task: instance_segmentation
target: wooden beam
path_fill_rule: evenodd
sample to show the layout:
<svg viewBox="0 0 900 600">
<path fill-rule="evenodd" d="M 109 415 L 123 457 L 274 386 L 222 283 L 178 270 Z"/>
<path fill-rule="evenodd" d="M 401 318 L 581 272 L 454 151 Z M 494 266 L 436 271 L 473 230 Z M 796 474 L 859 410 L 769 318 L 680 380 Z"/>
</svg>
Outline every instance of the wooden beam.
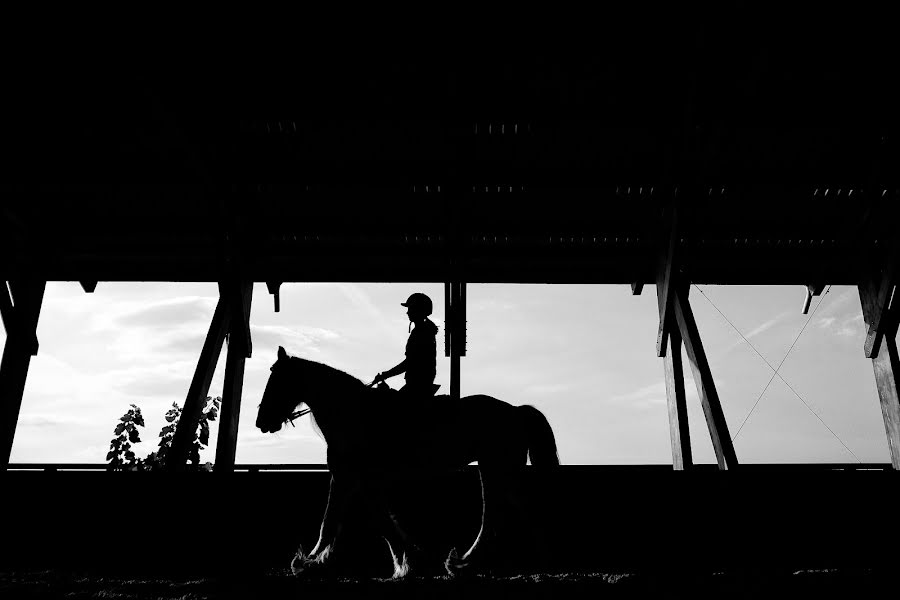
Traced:
<svg viewBox="0 0 900 600">
<path fill-rule="evenodd" d="M 682 344 L 680 334 L 677 328 L 673 328 L 669 335 L 670 348 L 664 359 L 665 378 L 673 463 L 673 469 L 678 470 L 687 470 L 693 465 L 688 418 L 685 395 L 681 348 Z"/>
<path fill-rule="evenodd" d="M 631 285 L 632 295 L 636 295 L 636 296 L 641 294 L 644 284 L 641 280 L 640 282 L 633 282 Z"/>
<path fill-rule="evenodd" d="M 227 299 L 220 296 L 188 392 L 167 459 L 166 469 L 170 471 L 180 471 L 184 469 L 190 452 L 190 443 L 197 430 L 200 416 L 204 406 L 215 369 L 231 319 L 231 311 L 227 305 Z"/>
<path fill-rule="evenodd" d="M 736 468 L 738 464 L 736 455 L 705 353 L 688 299 L 688 285 L 679 283 L 674 295 L 674 313 L 701 401 L 715 452 L 719 468 L 723 470 Z"/>
<path fill-rule="evenodd" d="M 887 313 L 895 285 L 894 268 L 896 257 L 892 255 L 888 260 L 882 273 L 876 294 L 867 298 L 870 308 L 869 317 L 866 321 L 868 326 L 864 349 L 867 358 L 875 358 L 878 353 L 882 339 L 888 326 L 884 317 Z"/>
<path fill-rule="evenodd" d="M 98 283 L 97 281 L 83 280 L 79 282 L 86 293 L 94 293 L 95 290 Z"/>
<path fill-rule="evenodd" d="M 219 284 L 220 294 L 228 297 L 228 304 L 232 313 L 228 332 L 229 343 L 238 343 L 238 349 L 243 352 L 245 357 L 249 358 L 252 353 L 252 343 L 249 322 L 250 309 L 252 297 L 253 282 L 246 280 L 230 280 Z"/>
<path fill-rule="evenodd" d="M 806 287 L 806 294 L 802 309 L 802 314 L 807 314 L 810 306 L 812 297 L 821 295 L 821 294 L 824 289 L 824 284 L 808 284 Z"/>
<path fill-rule="evenodd" d="M 452 339 L 452 329 L 451 325 L 452 319 L 452 284 L 449 282 L 444 282 L 444 298 L 445 316 L 444 341 L 445 357 L 451 357 Z"/>
<path fill-rule="evenodd" d="M 6 281 L 3 281 L 0 287 L 0 318 L 2 318 L 4 329 L 8 336 L 13 326 L 14 319 L 13 314 L 13 307 L 9 289 Z"/>
<path fill-rule="evenodd" d="M 250 326 L 249 322 L 253 283 L 245 280 L 236 290 L 233 286 L 230 302 L 232 311 L 232 320 L 229 328 L 230 336 L 226 358 L 225 377 L 215 463 L 214 472 L 230 472 L 234 470 L 245 364 L 246 358 L 250 356 L 249 337 Z"/>
<path fill-rule="evenodd" d="M 225 377 L 215 460 L 214 467 L 214 472 L 230 472 L 234 470 L 244 371 L 246 357 L 238 344 L 230 343 L 228 347 L 226 358 Z"/>
<path fill-rule="evenodd" d="M 900 358 L 898 354 L 897 343 L 895 337 L 887 337 L 884 342 L 887 352 L 879 352 L 878 356 L 873 358 L 873 366 L 891 459 L 892 466 L 896 470 L 900 470 L 900 389 L 898 389 L 898 377 L 900 377 Z"/>
<path fill-rule="evenodd" d="M 884 344 L 888 352 L 878 352 L 872 359 L 879 399 L 893 468 L 900 471 L 900 389 L 898 389 L 898 378 L 900 378 L 900 359 L 898 355 L 896 340 L 897 329 L 900 322 L 900 310 L 895 306 L 879 315 L 881 289 L 876 288 L 876 281 L 868 280 L 859 285 L 859 291 L 864 319 L 867 325 L 874 324 L 876 317 L 883 328 Z"/>
<path fill-rule="evenodd" d="M 45 281 L 19 281 L 10 281 L 10 290 L 14 304 L 9 327 L 0 365 L 0 469 L 5 470 L 8 465 L 15 434 L 31 356 L 36 355 L 38 349 L 36 331 L 46 285 Z"/>
<path fill-rule="evenodd" d="M 466 354 L 465 342 L 466 293 L 466 283 L 457 281 L 445 283 L 445 303 L 449 295 L 449 305 L 445 307 L 446 312 L 445 331 L 445 340 L 449 339 L 449 352 L 451 360 L 450 369 L 450 396 L 455 399 L 460 398 L 461 380 L 461 363 L 460 358 Z M 445 352 L 447 347 L 445 341 Z"/>
<path fill-rule="evenodd" d="M 677 211 L 673 208 L 672 213 L 670 234 L 667 250 L 661 258 L 660 269 L 657 277 L 659 312 L 659 322 L 657 342 L 657 356 L 662 357 L 666 355 L 667 338 L 670 328 L 672 299 L 673 293 L 671 284 L 673 267 L 676 259 L 675 254 L 678 239 L 677 218 Z"/>
<path fill-rule="evenodd" d="M 467 339 L 466 333 L 467 321 L 467 302 L 466 295 L 467 287 L 465 282 L 458 282 L 457 303 L 457 309 L 455 310 L 456 318 L 456 329 L 459 352 L 459 355 L 463 357 L 466 356 Z"/>
<path fill-rule="evenodd" d="M 18 281 L 4 282 L 0 293 L 0 315 L 8 338 L 13 336 L 21 343 L 25 344 L 31 356 L 37 355 L 39 346 L 36 334 L 36 321 L 34 326 L 30 325 L 28 319 L 19 318 L 17 309 L 20 302 L 25 307 L 31 300 L 30 296 L 33 292 L 31 288 L 39 283 Z M 18 302 L 14 302 L 17 293 L 19 297 Z M 43 296 L 43 290 L 41 290 L 41 300 Z"/>
<path fill-rule="evenodd" d="M 273 295 L 274 299 L 274 312 L 280 312 L 280 287 L 282 283 L 281 281 L 267 281 L 266 284 L 269 293 Z"/>
</svg>

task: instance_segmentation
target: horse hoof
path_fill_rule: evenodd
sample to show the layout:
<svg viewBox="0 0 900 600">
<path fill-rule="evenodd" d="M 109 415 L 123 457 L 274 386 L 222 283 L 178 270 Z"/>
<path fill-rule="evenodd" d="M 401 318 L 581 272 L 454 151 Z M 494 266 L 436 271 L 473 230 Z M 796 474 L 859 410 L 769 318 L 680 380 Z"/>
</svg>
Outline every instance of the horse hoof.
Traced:
<svg viewBox="0 0 900 600">
<path fill-rule="evenodd" d="M 304 572 L 306 572 L 312 561 L 306 558 L 301 547 L 292 559 L 290 566 L 292 574 L 296 577 L 302 576 Z"/>
<path fill-rule="evenodd" d="M 445 571 L 452 577 L 459 577 L 471 573 L 471 564 L 469 561 L 459 557 L 456 548 L 453 547 L 444 563 Z"/>
</svg>

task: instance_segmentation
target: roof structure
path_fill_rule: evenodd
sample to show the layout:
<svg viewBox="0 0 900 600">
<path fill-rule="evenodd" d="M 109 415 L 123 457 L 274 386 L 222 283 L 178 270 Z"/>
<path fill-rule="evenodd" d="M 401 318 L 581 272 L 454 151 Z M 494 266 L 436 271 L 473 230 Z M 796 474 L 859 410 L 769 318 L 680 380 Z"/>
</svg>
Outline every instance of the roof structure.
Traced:
<svg viewBox="0 0 900 600">
<path fill-rule="evenodd" d="M 20 106 L 9 138 L 15 146 L 2 194 L 0 268 L 6 279 L 25 271 L 52 280 L 220 280 L 237 260 L 243 275 L 257 281 L 447 281 L 451 270 L 471 282 L 654 282 L 659 255 L 668 243 L 673 208 L 679 213 L 678 246 L 692 282 L 731 284 L 856 283 L 860 251 L 875 250 L 895 233 L 897 196 L 896 93 L 879 85 L 888 71 L 887 41 L 861 34 L 825 41 L 813 34 L 775 25 L 761 45 L 758 31 L 697 27 L 693 30 L 614 28 L 579 48 L 528 47 L 511 55 L 411 52 L 307 53 L 304 46 L 282 60 L 198 62 L 184 57 L 133 63 L 127 71 L 62 59 L 48 71 L 31 66 L 19 74 Z"/>
</svg>

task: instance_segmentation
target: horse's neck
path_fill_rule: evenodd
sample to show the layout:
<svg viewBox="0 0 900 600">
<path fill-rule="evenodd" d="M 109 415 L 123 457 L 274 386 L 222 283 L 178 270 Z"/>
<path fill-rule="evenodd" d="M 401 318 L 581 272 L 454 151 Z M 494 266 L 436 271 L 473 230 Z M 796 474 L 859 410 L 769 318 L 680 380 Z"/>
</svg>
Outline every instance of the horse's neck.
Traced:
<svg viewBox="0 0 900 600">
<path fill-rule="evenodd" d="M 346 380 L 336 375 L 327 378 L 314 390 L 308 395 L 309 399 L 305 401 L 325 439 L 326 443 L 331 444 L 339 437 L 343 437 L 349 428 L 354 426 L 355 419 L 360 413 L 360 403 L 363 390 L 357 388 L 356 383 L 349 375 L 342 374 Z"/>
</svg>

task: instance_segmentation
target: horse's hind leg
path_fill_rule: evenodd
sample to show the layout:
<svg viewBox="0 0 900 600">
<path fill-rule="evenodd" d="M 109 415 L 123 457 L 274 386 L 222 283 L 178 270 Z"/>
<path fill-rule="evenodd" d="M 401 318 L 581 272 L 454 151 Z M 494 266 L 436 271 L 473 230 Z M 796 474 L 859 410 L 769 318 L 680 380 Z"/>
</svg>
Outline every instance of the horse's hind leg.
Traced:
<svg viewBox="0 0 900 600">
<path fill-rule="evenodd" d="M 493 539 L 496 535 L 496 522 L 499 516 L 497 513 L 498 501 L 503 495 L 504 480 L 508 477 L 503 472 L 492 469 L 479 468 L 482 493 L 482 514 L 481 527 L 471 547 L 459 558 L 455 548 L 445 562 L 445 568 L 450 575 L 457 575 L 467 568 L 484 563 L 488 548 L 493 543 Z"/>
</svg>

